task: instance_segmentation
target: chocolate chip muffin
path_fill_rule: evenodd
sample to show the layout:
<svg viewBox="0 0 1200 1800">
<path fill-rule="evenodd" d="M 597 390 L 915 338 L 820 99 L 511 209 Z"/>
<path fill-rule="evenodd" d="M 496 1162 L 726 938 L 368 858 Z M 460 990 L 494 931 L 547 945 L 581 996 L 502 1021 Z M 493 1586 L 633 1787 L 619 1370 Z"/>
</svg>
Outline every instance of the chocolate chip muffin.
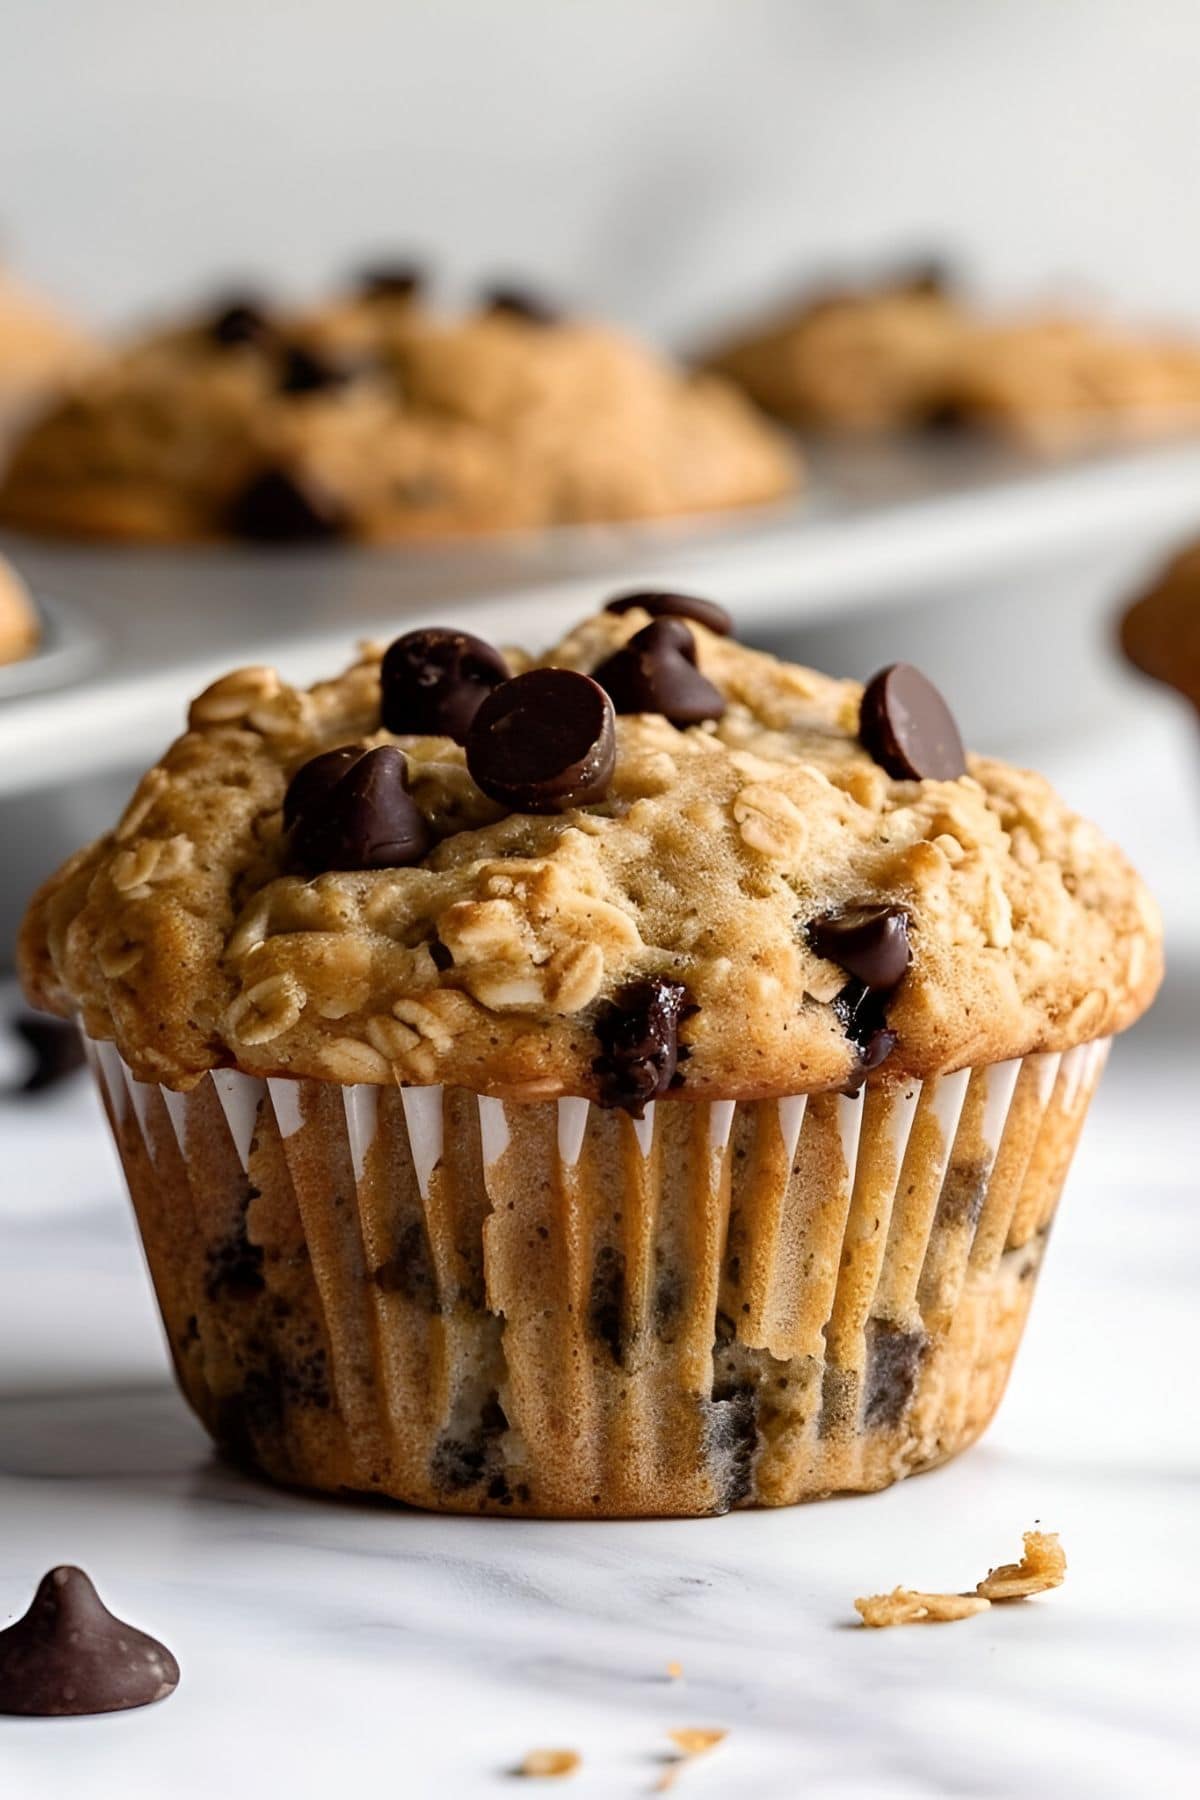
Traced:
<svg viewBox="0 0 1200 1800">
<path fill-rule="evenodd" d="M 306 692 L 263 667 L 236 670 L 192 702 L 188 730 L 142 780 L 117 828 L 72 860 L 33 900 L 20 951 L 32 1001 L 82 1023 L 123 1159 L 182 1388 L 227 1451 L 287 1483 L 378 1492 L 430 1508 L 571 1516 L 695 1515 L 878 1487 L 949 1457 L 980 1433 L 998 1402 L 1021 1332 L 1063 1177 L 1111 1035 L 1139 1016 L 1160 980 L 1159 930 L 1152 901 L 1120 854 L 1034 775 L 964 751 L 949 707 L 916 669 L 895 664 L 861 688 L 738 646 L 720 607 L 680 594 L 621 596 L 538 660 L 451 629 L 414 631 Z"/>
<path fill-rule="evenodd" d="M 37 647 L 40 634 L 37 616 L 31 598 L 9 563 L 0 557 L 0 666 L 23 659 Z"/>
<path fill-rule="evenodd" d="M 450 319 L 422 303 L 415 269 L 370 270 L 357 291 L 309 314 L 283 315 L 248 297 L 230 299 L 209 317 L 135 341 L 68 393 L 19 443 L 0 496 L 0 516 L 12 524 L 46 532 L 163 541 L 231 538 L 258 543 L 361 539 L 383 542 L 733 508 L 774 500 L 795 486 L 798 465 L 790 448 L 728 383 L 683 372 L 642 346 L 599 324 L 564 317 L 506 290 L 464 318 Z"/>
<path fill-rule="evenodd" d="M 1200 711 L 1200 544 L 1192 544 L 1175 555 L 1157 576 L 1146 591 L 1131 603 L 1120 624 L 1120 642 L 1129 661 L 1143 672 L 1183 694 Z"/>
</svg>

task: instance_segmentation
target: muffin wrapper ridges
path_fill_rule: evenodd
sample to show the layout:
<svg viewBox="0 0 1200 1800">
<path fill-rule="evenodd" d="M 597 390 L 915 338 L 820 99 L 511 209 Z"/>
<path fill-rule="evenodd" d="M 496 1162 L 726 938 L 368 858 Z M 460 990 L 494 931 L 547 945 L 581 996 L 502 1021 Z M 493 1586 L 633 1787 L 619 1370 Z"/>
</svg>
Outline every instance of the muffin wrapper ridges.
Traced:
<svg viewBox="0 0 1200 1800">
<path fill-rule="evenodd" d="M 286 1483 L 380 1493 L 430 1508 L 575 1516 L 701 1514 L 875 1488 L 952 1455 L 982 1431 L 1003 1392 L 1075 1139 L 1107 1053 L 1106 1040 L 903 1085 L 767 1101 L 658 1102 L 640 1122 L 577 1099 L 515 1104 L 443 1087 L 384 1088 L 214 1072 L 185 1095 L 135 1080 L 112 1043 L 85 1040 L 122 1158 L 179 1378 L 188 1399 L 225 1450 Z"/>
</svg>

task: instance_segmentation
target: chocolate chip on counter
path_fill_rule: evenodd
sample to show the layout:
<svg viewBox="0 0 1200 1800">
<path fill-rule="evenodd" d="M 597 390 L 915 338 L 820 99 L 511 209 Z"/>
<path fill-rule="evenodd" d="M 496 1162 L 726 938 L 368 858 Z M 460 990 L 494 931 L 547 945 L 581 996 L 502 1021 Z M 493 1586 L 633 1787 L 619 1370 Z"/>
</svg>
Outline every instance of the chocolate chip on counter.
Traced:
<svg viewBox="0 0 1200 1800">
<path fill-rule="evenodd" d="M 283 804 L 283 822 L 285 830 L 290 830 L 302 814 L 310 813 L 322 804 L 334 786 L 365 753 L 361 746 L 347 745 L 321 753 L 307 761 L 294 773 L 285 794 Z"/>
<path fill-rule="evenodd" d="M 442 735 L 462 744 L 480 706 L 489 694 L 512 676 L 504 657 L 488 643 L 463 631 L 428 627 L 411 632 L 394 641 L 385 654 L 381 670 L 383 725 L 393 733 Z"/>
<path fill-rule="evenodd" d="M 593 671 L 594 679 L 607 691 L 618 714 L 660 713 L 679 728 L 722 717 L 726 704 L 718 689 L 697 670 L 695 640 L 687 625 L 677 618 L 664 617 L 643 628 Z"/>
<path fill-rule="evenodd" d="M 510 316 L 531 324 L 550 326 L 562 321 L 561 311 L 536 293 L 514 285 L 496 284 L 485 289 L 482 298 L 483 309 L 489 313 Z"/>
<path fill-rule="evenodd" d="M 898 662 L 877 673 L 864 690 L 860 715 L 859 738 L 866 751 L 895 779 L 926 779 L 953 780 L 967 773 L 962 742 L 954 718 L 938 690 L 913 666 Z"/>
<path fill-rule="evenodd" d="M 665 977 L 653 977 L 626 985 L 600 1013 L 594 1028 L 602 1050 L 591 1066 L 599 1081 L 598 1101 L 601 1106 L 625 1108 L 633 1117 L 641 1118 L 646 1104 L 664 1094 L 672 1084 L 678 1061 L 678 1029 L 681 1016 L 691 1003 L 684 984 Z"/>
<path fill-rule="evenodd" d="M 285 348 L 278 384 L 280 392 L 288 394 L 305 394 L 330 390 L 347 385 L 353 378 L 355 371 L 350 365 L 303 346 L 293 345 Z"/>
<path fill-rule="evenodd" d="M 213 343 L 222 347 L 234 347 L 244 345 L 264 346 L 274 339 L 274 327 L 262 308 L 253 300 L 243 298 L 229 301 L 212 317 L 207 328 L 207 334 Z"/>
<path fill-rule="evenodd" d="M 268 467 L 256 473 L 234 498 L 225 517 L 229 531 L 237 537 L 262 543 L 311 542 L 337 538 L 344 533 L 349 522 L 339 501 L 311 477 L 282 467 Z"/>
<path fill-rule="evenodd" d="M 167 1696 L 177 1687 L 181 1674 L 173 1654 L 157 1640 L 119 1620 L 103 1605 L 89 1577 L 79 1568 L 64 1564 L 46 1573 L 26 1614 L 0 1634 L 0 1714 L 49 1717 L 97 1714 L 144 1706 Z"/>
<path fill-rule="evenodd" d="M 703 625 L 716 635 L 730 636 L 735 628 L 732 616 L 722 607 L 711 601 L 693 596 L 668 592 L 646 591 L 620 595 L 607 603 L 604 610 L 610 614 L 623 615 L 633 610 L 642 610 L 654 617 L 670 617 L 692 620 Z"/>
<path fill-rule="evenodd" d="M 911 953 L 908 937 L 909 916 L 902 908 L 892 905 L 860 905 L 813 920 L 808 929 L 808 941 L 817 955 L 837 964 L 871 991 L 890 991 L 899 983 L 910 965 Z"/>
<path fill-rule="evenodd" d="M 615 767 L 616 744 L 613 708 L 605 692 L 591 677 L 568 669 L 542 668 L 529 671 L 495 688 L 479 707 L 465 740 L 467 766 L 474 781 L 486 795 L 515 812 L 556 813 L 604 799 Z"/>
<path fill-rule="evenodd" d="M 367 300 L 408 300 L 417 296 L 425 285 L 427 273 L 418 262 L 401 260 L 394 262 L 371 265 L 362 270 L 357 279 L 356 290 L 360 298 Z"/>
<path fill-rule="evenodd" d="M 20 1091 L 27 1094 L 37 1093 L 57 1085 L 79 1070 L 84 1065 L 85 1057 L 81 1035 L 75 1026 L 55 1018 L 20 1015 L 13 1022 L 13 1029 L 33 1054 L 35 1063 L 20 1085 Z"/>
<path fill-rule="evenodd" d="M 303 791 L 293 809 L 295 820 L 291 841 L 291 857 L 308 872 L 349 871 L 411 866 L 428 853 L 432 840 L 426 820 L 407 791 L 407 759 L 393 746 L 381 746 L 357 755 L 340 777 L 329 786 L 316 776 L 308 777 L 314 788 L 312 800 L 305 804 Z M 305 776 L 308 764 L 293 779 L 293 786 Z"/>
</svg>

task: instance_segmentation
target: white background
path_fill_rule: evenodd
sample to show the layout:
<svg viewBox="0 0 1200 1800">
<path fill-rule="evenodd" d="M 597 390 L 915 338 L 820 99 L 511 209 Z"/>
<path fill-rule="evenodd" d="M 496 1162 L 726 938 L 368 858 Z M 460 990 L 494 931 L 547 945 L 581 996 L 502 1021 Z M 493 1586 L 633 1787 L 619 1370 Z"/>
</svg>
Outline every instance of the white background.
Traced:
<svg viewBox="0 0 1200 1800">
<path fill-rule="evenodd" d="M 1194 199 L 1200 184 L 1200 10 L 1189 0 L 509 0 L 4 0 L 0 46 L 0 227 L 11 259 L 87 311 L 117 317 L 245 270 L 314 285 L 373 247 L 418 247 L 454 276 L 526 269 L 572 298 L 657 330 L 688 334 L 769 285 L 827 260 L 944 243 L 990 291 L 1014 293 L 1079 282 L 1130 306 L 1182 317 L 1200 313 L 1200 244 Z"/>
</svg>

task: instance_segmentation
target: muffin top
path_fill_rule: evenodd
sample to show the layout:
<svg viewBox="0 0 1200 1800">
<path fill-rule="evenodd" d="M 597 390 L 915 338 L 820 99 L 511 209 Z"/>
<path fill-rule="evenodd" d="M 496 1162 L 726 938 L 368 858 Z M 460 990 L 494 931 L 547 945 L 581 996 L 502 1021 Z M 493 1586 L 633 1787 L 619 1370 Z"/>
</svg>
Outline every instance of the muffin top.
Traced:
<svg viewBox="0 0 1200 1800">
<path fill-rule="evenodd" d="M 227 675 L 192 702 L 188 729 L 142 780 L 116 829 L 76 856 L 36 895 L 23 930 L 20 961 L 29 998 L 116 1042 L 137 1076 L 184 1089 L 213 1066 L 350 1083 L 453 1083 L 505 1098 L 582 1095 L 637 1111 L 656 1095 L 737 1098 L 847 1088 L 1076 1045 L 1126 1026 L 1149 1004 L 1161 974 L 1155 905 L 1121 854 L 1035 775 L 963 751 L 947 706 L 916 670 L 897 664 L 861 688 L 738 646 L 712 603 L 662 594 L 619 598 L 536 661 L 452 630 L 412 632 L 306 692 L 260 666 Z"/>
<path fill-rule="evenodd" d="M 32 529 L 120 538 L 177 541 L 229 538 L 265 542 L 350 538 L 386 541 L 728 508 L 774 500 L 796 485 L 798 464 L 790 448 L 734 388 L 714 377 L 693 375 L 606 326 L 553 315 L 531 299 L 503 293 L 461 318 L 437 313 L 422 303 L 414 279 L 380 273 L 355 293 L 308 313 L 275 313 L 251 298 L 232 299 L 209 316 L 135 340 L 73 386 L 18 444 L 0 496 L 0 517 Z"/>
<path fill-rule="evenodd" d="M 40 635 L 37 614 L 29 594 L 6 559 L 0 558 L 0 665 L 22 659 L 36 648 Z"/>
<path fill-rule="evenodd" d="M 1120 623 L 1121 646 L 1129 660 L 1143 672 L 1183 693 L 1195 707 L 1200 708 L 1200 544 L 1191 544 L 1172 558 L 1146 591 L 1131 604 Z"/>
</svg>

